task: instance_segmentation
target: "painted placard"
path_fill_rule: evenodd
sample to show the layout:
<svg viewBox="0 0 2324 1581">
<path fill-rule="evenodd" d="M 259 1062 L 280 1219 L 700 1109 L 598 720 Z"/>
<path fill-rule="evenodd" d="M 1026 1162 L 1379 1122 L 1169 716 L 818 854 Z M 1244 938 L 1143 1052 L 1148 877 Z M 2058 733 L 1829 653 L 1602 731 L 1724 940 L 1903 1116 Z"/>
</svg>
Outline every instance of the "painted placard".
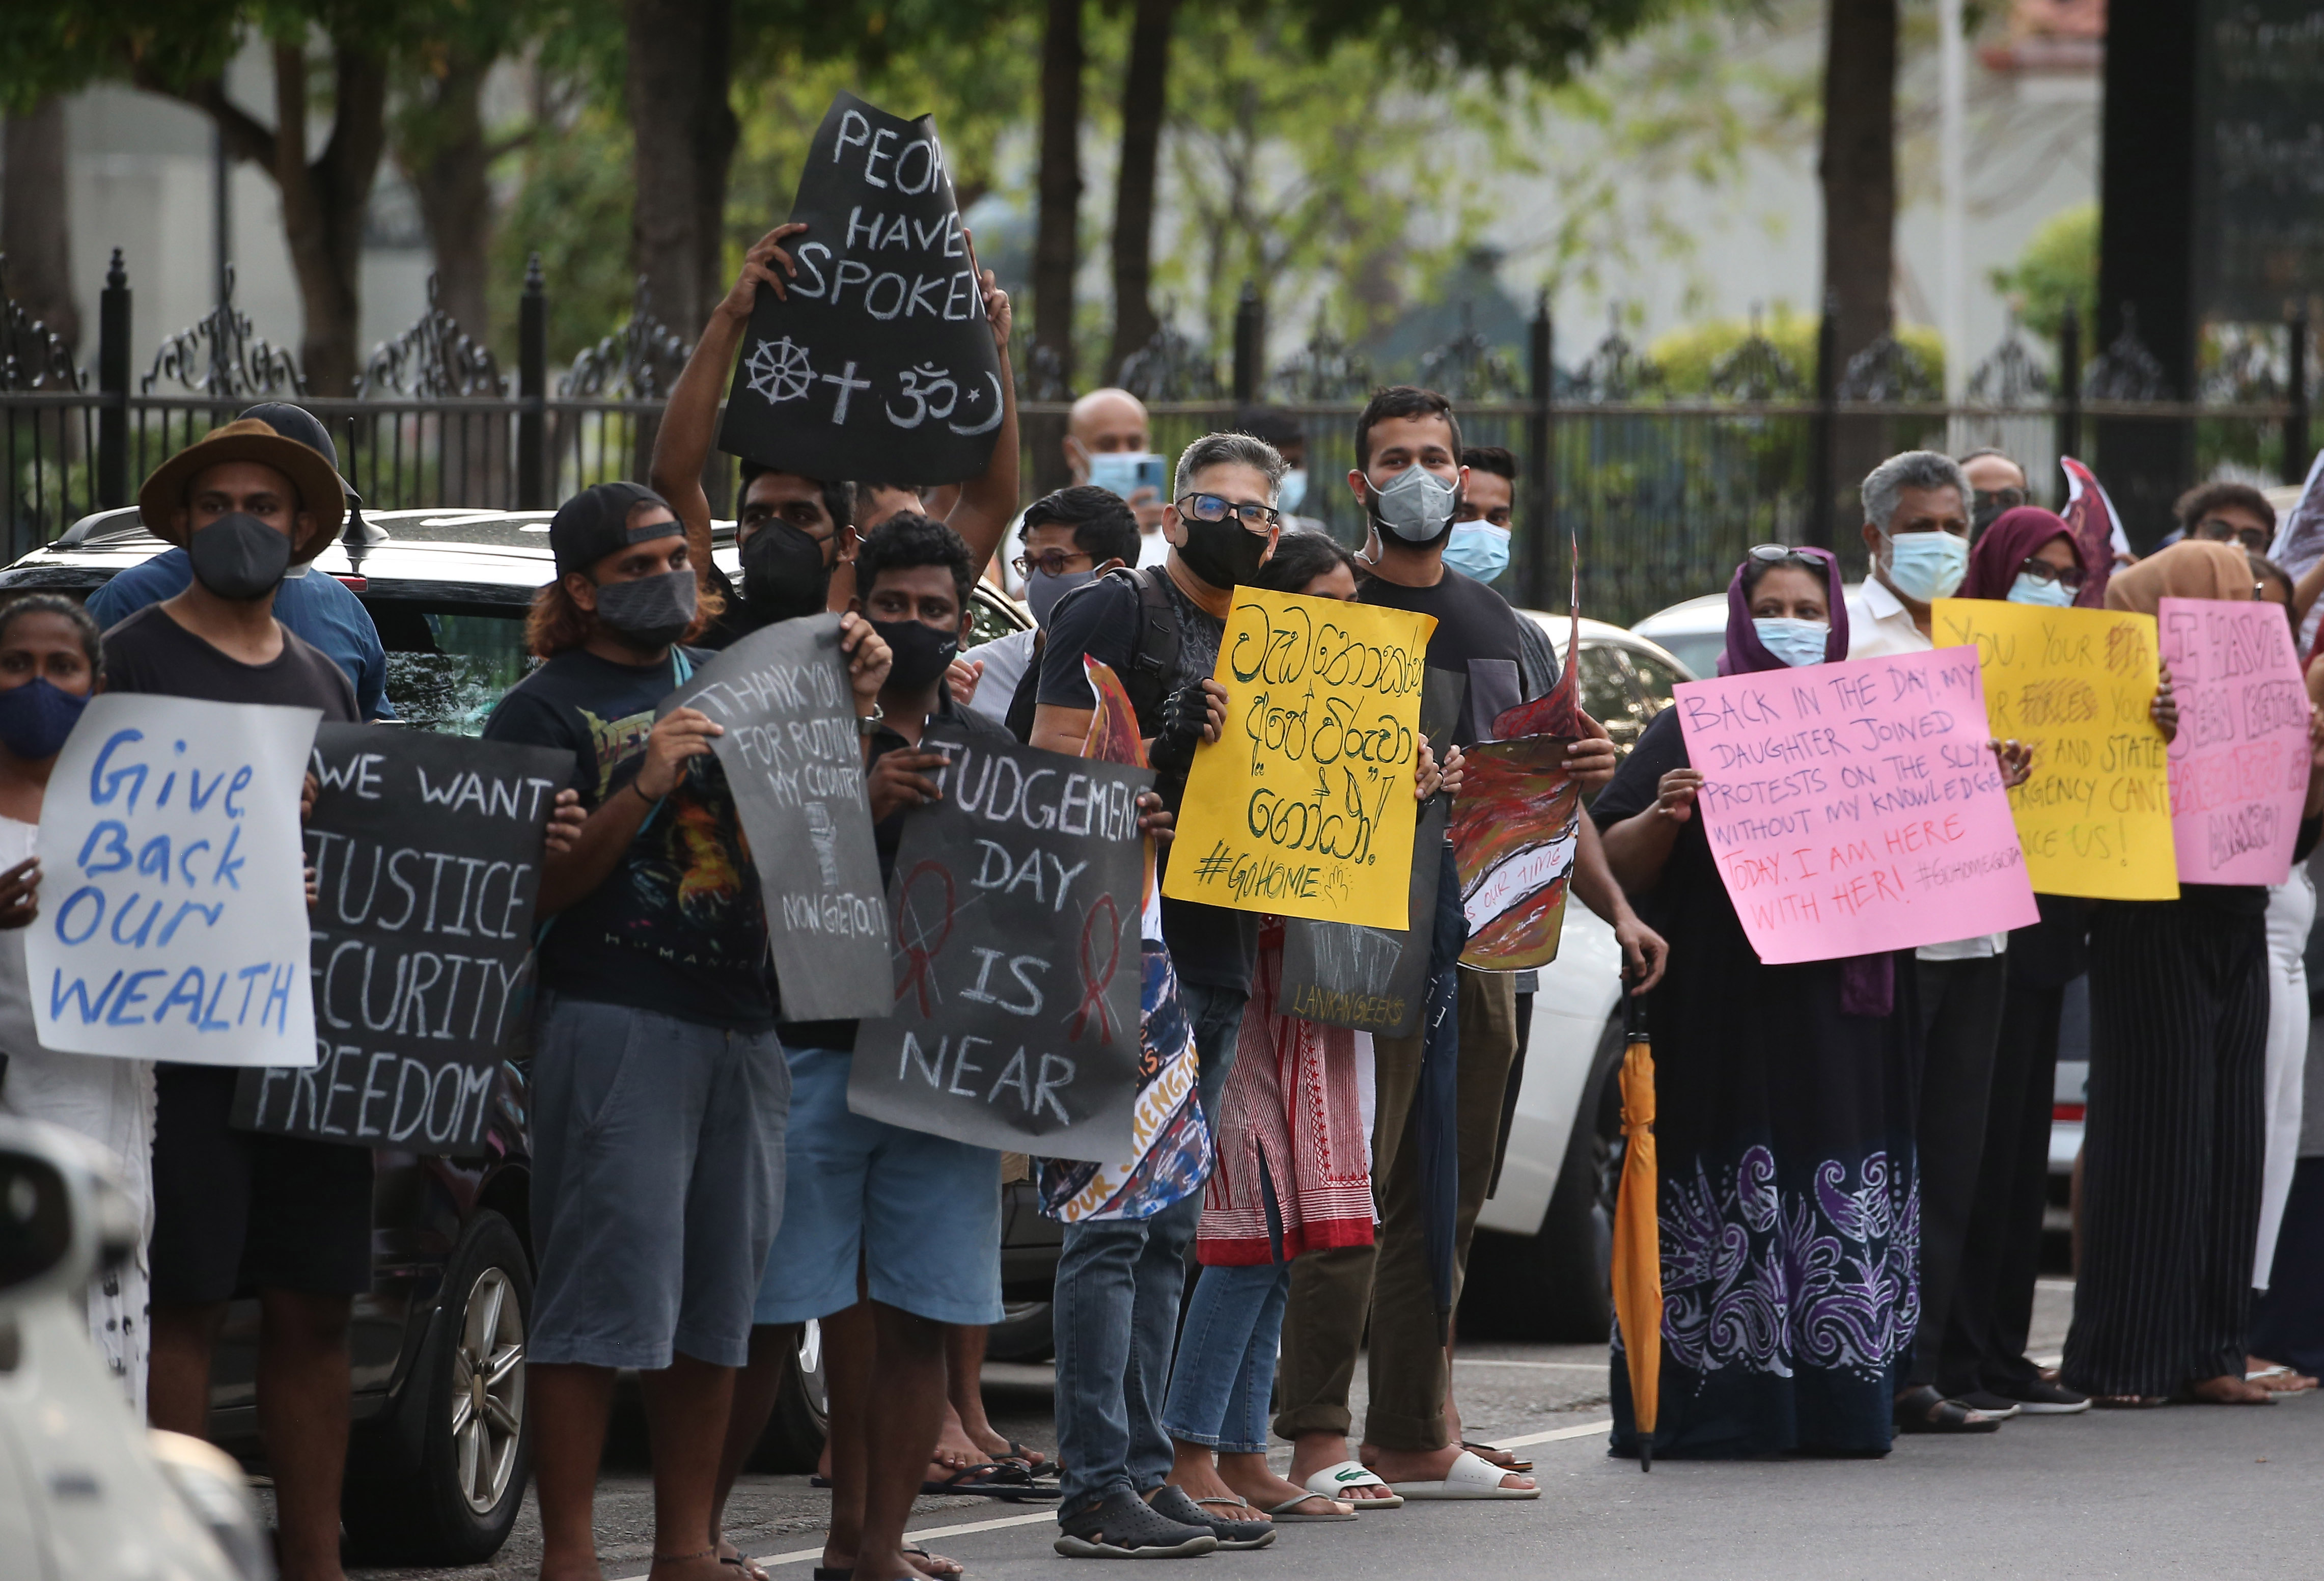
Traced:
<svg viewBox="0 0 2324 1581">
<path fill-rule="evenodd" d="M 1162 892 L 1171 900 L 1400 930 L 1408 926 L 1408 885 L 1416 805 L 1410 790 L 1417 760 L 1419 708 L 1434 616 L 1246 587 L 1236 589 L 1214 675 L 1229 696 L 1222 739 L 1195 750 Z"/>
<path fill-rule="evenodd" d="M 945 156 L 931 116 L 905 120 L 843 91 L 833 100 L 810 145 L 788 218 L 808 227 L 785 243 L 796 265 L 782 297 L 761 284 L 728 397 L 719 443 L 726 451 L 770 467 L 815 477 L 905 477 L 928 485 L 963 480 L 985 470 L 1003 416 L 1002 372 Z"/>
<path fill-rule="evenodd" d="M 1691 763 L 1705 776 L 1696 809 L 1731 901 L 1754 948 L 1767 965 L 1829 959 L 1940 943 L 2027 925 L 2038 918 L 1997 762 L 1990 748 L 1978 654 L 1967 647 L 1681 682 L 1674 691 Z"/>
<path fill-rule="evenodd" d="M 94 697 L 59 756 L 46 790 L 36 849 L 42 874 L 41 915 L 27 930 L 26 958 L 37 1035 L 55 1050 L 226 1066 L 310 1066 L 316 1059 L 299 808 L 309 749 L 321 717 L 318 709 L 223 703 L 159 695 L 115 693 Z"/>
<path fill-rule="evenodd" d="M 962 741 L 931 730 L 923 745 L 950 757 L 934 774 L 941 797 L 907 816 L 888 901 L 894 920 L 886 1013 L 861 1022 L 848 1086 L 851 1111 L 900 1126 L 989 1147 L 1058 1158 L 1110 1160 L 1130 1151 L 1140 1069 L 1140 901 L 1145 852 L 1135 800 L 1155 780 L 1152 772 L 981 739 Z"/>
<path fill-rule="evenodd" d="M 309 970 L 317 1025 L 314 1066 L 244 1071 L 231 1118 L 243 1129 L 458 1157 L 485 1151 L 484 1128 L 507 1046 L 525 1016 L 543 835 L 558 791 L 570 781 L 570 754 L 420 731 L 329 723 L 318 729 L 309 762 L 320 790 L 305 828 L 306 859 L 317 880 Z"/>
<path fill-rule="evenodd" d="M 1571 741 L 1557 736 L 1530 736 L 1478 744 L 1467 749 L 1465 776 L 1451 831 L 1462 891 L 1462 907 L 1471 934 L 1460 964 L 1479 970 L 1512 971 L 1536 968 L 1555 958 L 1579 837 L 1580 795 L 1564 763 Z"/>
<path fill-rule="evenodd" d="M 713 746 L 729 781 L 760 883 L 784 1017 L 799 1022 L 881 1014 L 890 1002 L 887 911 L 867 801 L 862 749 L 839 638 L 840 616 L 827 614 L 770 624 L 739 640 L 665 699 L 660 711 L 692 707 L 724 726 Z"/>
<path fill-rule="evenodd" d="M 2168 755 L 2171 803 L 2179 877 L 2182 883 L 2273 885 L 2287 878 L 2310 773 L 2309 704 L 2283 608 L 2266 603 L 2163 597 L 2158 606 L 2161 653 L 2172 674 L 2181 722 Z"/>
<path fill-rule="evenodd" d="M 1971 644 L 1978 653 L 1990 733 L 1997 738 L 2020 740 L 2032 748 L 2029 779 L 2008 793 L 2032 887 L 2040 893 L 2114 900 L 2168 900 L 2179 894 L 2164 741 L 2149 714 L 2158 679 L 2155 619 L 2127 611 L 2046 607 L 1987 599 L 1945 599 L 1933 606 L 1932 636 L 1940 645 Z"/>
</svg>

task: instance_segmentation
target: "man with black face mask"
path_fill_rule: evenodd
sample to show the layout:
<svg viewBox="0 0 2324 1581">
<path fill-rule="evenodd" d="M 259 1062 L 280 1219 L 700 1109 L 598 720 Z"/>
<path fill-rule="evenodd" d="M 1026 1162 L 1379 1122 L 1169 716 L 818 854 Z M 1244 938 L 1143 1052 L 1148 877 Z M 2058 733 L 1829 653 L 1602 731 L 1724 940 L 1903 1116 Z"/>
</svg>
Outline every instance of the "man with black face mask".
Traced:
<svg viewBox="0 0 2324 1581">
<path fill-rule="evenodd" d="M 719 407 L 761 285 L 783 297 L 797 269 L 782 244 L 808 228 L 797 223 L 775 227 L 750 249 L 733 287 L 714 310 L 668 402 L 655 440 L 649 479 L 684 523 L 696 564 L 707 568 L 710 587 L 730 601 L 726 612 L 704 635 L 714 647 L 773 621 L 848 607 L 854 594 L 852 563 L 855 551 L 850 486 L 843 481 L 813 478 L 742 461 L 735 538 L 743 572 L 739 594 L 712 562 L 711 509 L 701 481 L 716 436 Z M 964 484 L 945 522 L 961 536 L 980 575 L 1016 512 L 1019 472 L 1018 418 L 1009 354 L 1010 301 L 987 271 L 982 277 L 984 309 L 1001 356 L 1003 412 L 986 471 Z"/>
<path fill-rule="evenodd" d="M 156 1068 L 148 1413 L 156 1427 L 202 1437 L 208 1424 L 210 1358 L 228 1300 L 253 1285 L 261 1301 L 258 1420 L 276 1480 L 281 1527 L 280 1567 L 287 1581 L 334 1581 L 338 1576 L 339 1493 L 350 1413 L 348 1334 L 352 1296 L 371 1290 L 371 1153 L 364 1148 L 236 1131 L 227 1124 L 239 1073 L 229 1068 L 161 1064 Z M 106 633 L 104 656 L 111 690 L 318 708 L 326 719 L 353 723 L 361 717 L 352 686 L 337 665 L 281 624 L 271 611 L 286 569 L 309 561 L 331 539 L 346 510 L 337 476 L 323 456 L 254 419 L 227 423 L 161 465 L 139 491 L 140 517 L 150 531 L 189 552 L 192 580 L 176 596 L 137 610 Z"/>
</svg>

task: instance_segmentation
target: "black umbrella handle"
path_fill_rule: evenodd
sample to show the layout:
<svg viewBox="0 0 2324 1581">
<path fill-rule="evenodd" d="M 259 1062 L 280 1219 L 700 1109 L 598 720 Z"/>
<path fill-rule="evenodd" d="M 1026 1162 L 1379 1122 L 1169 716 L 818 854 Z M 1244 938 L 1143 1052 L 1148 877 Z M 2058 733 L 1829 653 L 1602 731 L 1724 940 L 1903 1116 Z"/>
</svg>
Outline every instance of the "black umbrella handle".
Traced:
<svg viewBox="0 0 2324 1581">
<path fill-rule="evenodd" d="M 1646 1040 L 1649 1036 L 1648 1015 L 1648 1003 L 1652 994 L 1638 994 L 1631 992 L 1631 985 L 1635 979 L 1634 974 L 1626 968 L 1621 976 L 1624 1031 L 1627 1039 L 1633 1041 Z"/>
</svg>

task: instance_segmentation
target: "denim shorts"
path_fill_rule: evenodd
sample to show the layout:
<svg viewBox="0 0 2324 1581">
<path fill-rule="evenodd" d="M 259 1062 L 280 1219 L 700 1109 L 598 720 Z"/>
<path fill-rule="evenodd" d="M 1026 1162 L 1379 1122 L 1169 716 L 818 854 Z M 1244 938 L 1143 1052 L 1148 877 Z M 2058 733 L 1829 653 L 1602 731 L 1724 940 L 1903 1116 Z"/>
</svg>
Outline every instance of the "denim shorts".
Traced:
<svg viewBox="0 0 2324 1581">
<path fill-rule="evenodd" d="M 1000 1262 L 1001 1217 L 1000 1152 L 856 1115 L 846 1105 L 852 1056 L 846 1051 L 803 1048 L 789 1053 L 792 1099 L 784 1216 L 759 1290 L 754 1320 L 762 1325 L 795 1323 L 826 1317 L 856 1304 L 859 1252 L 872 1299 L 938 1323 L 989 1326 L 1002 1318 Z"/>
<path fill-rule="evenodd" d="M 546 994 L 537 1017 L 533 1076 L 531 1214 L 538 1265 L 529 1355 L 535 1362 L 659 1371 L 678 1352 L 715 1365 L 739 1366 L 746 1362 L 753 1298 L 782 1209 L 788 1074 L 777 1035 L 689 1022 L 643 1010 Z"/>
</svg>

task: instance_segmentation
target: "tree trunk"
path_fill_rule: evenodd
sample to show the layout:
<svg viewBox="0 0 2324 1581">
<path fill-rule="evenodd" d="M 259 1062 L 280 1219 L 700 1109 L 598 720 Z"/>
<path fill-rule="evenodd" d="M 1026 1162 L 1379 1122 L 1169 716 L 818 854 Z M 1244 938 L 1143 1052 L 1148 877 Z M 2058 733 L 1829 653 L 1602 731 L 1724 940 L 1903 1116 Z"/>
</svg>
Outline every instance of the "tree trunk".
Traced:
<svg viewBox="0 0 2324 1581">
<path fill-rule="evenodd" d="M 434 256 L 438 285 L 437 304 L 473 339 L 482 343 L 491 329 L 486 293 L 493 211 L 488 172 L 492 154 L 484 126 L 481 98 L 490 62 L 455 51 L 421 100 L 399 116 L 396 157 L 415 193 Z"/>
<path fill-rule="evenodd" d="M 0 250 L 7 263 L 5 293 L 73 350 L 78 348 L 79 323 L 70 281 L 63 99 L 51 96 L 28 112 L 6 117 L 5 138 L 5 186 L 0 192 Z"/>
<path fill-rule="evenodd" d="M 1074 367 L 1074 296 L 1078 261 L 1078 203 L 1083 185 L 1077 160 L 1084 72 L 1083 0 L 1048 0 L 1042 58 L 1038 231 L 1032 279 L 1035 342 L 1053 360 L 1056 375 L 1070 386 Z"/>
<path fill-rule="evenodd" d="M 632 261 L 650 293 L 654 314 L 688 342 L 696 337 L 723 291 L 724 209 L 730 162 L 738 138 L 738 123 L 729 103 L 733 32 L 733 0 L 624 0 L 627 41 L 626 96 L 634 133 L 636 191 L 632 235 Z"/>
<path fill-rule="evenodd" d="M 1890 328 L 1895 205 L 1895 101 L 1898 39 L 1897 0 L 1831 0 L 1820 169 L 1824 209 L 1823 270 L 1826 290 L 1836 298 L 1839 351 L 1842 364 Z"/>
<path fill-rule="evenodd" d="M 1117 377 L 1126 359 L 1153 338 L 1158 326 L 1150 300 L 1153 221 L 1159 148 L 1166 108 L 1172 28 L 1179 0 L 1137 0 L 1130 55 L 1121 99 L 1122 135 L 1117 182 L 1112 252 L 1115 320 L 1111 362 Z"/>
</svg>

